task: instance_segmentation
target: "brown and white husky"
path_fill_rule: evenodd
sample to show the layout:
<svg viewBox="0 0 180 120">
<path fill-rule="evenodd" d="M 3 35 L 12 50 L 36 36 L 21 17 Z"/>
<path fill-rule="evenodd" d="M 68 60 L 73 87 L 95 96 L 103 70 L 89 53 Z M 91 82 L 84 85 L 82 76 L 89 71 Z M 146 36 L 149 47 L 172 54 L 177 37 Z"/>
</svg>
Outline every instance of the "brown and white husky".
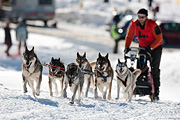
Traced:
<svg viewBox="0 0 180 120">
<path fill-rule="evenodd" d="M 85 97 L 88 97 L 88 93 L 90 86 L 91 82 L 94 89 L 94 84 L 93 71 L 91 66 L 89 62 L 86 57 L 86 53 L 83 53 L 85 54 L 81 56 L 79 53 L 80 52 L 77 52 L 77 56 L 76 61 L 81 70 L 84 74 L 84 79 L 87 83 L 86 92 L 85 93 Z"/>
<path fill-rule="evenodd" d="M 61 59 L 60 58 L 56 59 L 55 60 L 52 56 L 50 63 L 49 64 L 49 84 L 50 96 L 53 96 L 52 87 L 52 83 L 53 83 L 55 87 L 55 92 L 57 97 L 58 95 L 58 86 L 56 82 L 58 80 L 60 81 L 61 95 L 63 98 L 63 86 L 65 71 L 65 67 L 63 62 L 59 60 Z"/>
<path fill-rule="evenodd" d="M 102 56 L 99 52 L 99 57 L 97 59 L 95 69 L 95 91 L 94 89 L 95 95 L 95 99 L 99 98 L 98 97 L 98 94 L 97 89 L 98 87 L 101 93 L 102 93 L 103 99 L 104 100 L 106 100 L 106 95 L 108 90 L 108 100 L 112 99 L 111 98 L 112 81 L 113 79 L 113 70 L 111 66 L 111 64 L 108 57 L 108 52 L 106 56 Z"/>
<path fill-rule="evenodd" d="M 25 94 L 27 92 L 27 88 L 26 84 L 28 83 L 31 89 L 32 89 L 32 93 L 36 100 L 36 95 L 39 96 L 40 94 L 40 87 L 42 79 L 42 72 L 43 68 L 40 61 L 34 51 L 34 47 L 30 50 L 26 49 L 28 48 L 26 47 L 22 57 L 22 70 L 23 86 L 23 90 Z M 37 84 L 36 85 L 36 91 L 34 88 L 34 82 L 35 80 Z"/>
</svg>

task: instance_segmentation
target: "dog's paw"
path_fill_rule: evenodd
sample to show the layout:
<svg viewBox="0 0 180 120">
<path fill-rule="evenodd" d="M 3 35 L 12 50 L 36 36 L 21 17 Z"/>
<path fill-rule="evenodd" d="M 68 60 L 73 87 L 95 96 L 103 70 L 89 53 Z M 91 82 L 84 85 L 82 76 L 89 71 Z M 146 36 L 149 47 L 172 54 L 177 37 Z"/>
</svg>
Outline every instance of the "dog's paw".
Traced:
<svg viewBox="0 0 180 120">
<path fill-rule="evenodd" d="M 70 104 L 74 104 L 74 102 L 72 101 L 69 102 Z"/>
<path fill-rule="evenodd" d="M 118 96 L 116 99 L 115 97 L 115 100 L 119 100 Z"/>
<path fill-rule="evenodd" d="M 50 93 L 50 96 L 53 97 L 53 93 Z"/>
<path fill-rule="evenodd" d="M 41 95 L 39 94 L 41 93 L 36 93 L 37 96 Z"/>
<path fill-rule="evenodd" d="M 24 93 L 27 93 L 29 91 L 24 91 Z"/>
<path fill-rule="evenodd" d="M 94 97 L 97 101 L 98 97 L 97 96 Z"/>
<path fill-rule="evenodd" d="M 65 98 L 67 98 L 67 94 L 62 96 Z"/>
<path fill-rule="evenodd" d="M 108 96 L 108 100 L 111 100 L 111 96 Z"/>
</svg>

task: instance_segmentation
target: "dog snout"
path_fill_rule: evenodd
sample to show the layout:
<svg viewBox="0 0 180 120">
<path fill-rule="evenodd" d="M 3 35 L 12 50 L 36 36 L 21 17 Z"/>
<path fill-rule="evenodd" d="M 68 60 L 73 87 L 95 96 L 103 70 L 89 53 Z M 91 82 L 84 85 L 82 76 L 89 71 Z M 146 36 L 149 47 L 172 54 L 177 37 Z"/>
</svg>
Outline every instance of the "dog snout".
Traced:
<svg viewBox="0 0 180 120">
<path fill-rule="evenodd" d="M 82 66 L 82 64 L 79 64 L 80 69 Z"/>
<path fill-rule="evenodd" d="M 30 62 L 28 61 L 26 61 L 26 65 L 29 65 Z"/>
<path fill-rule="evenodd" d="M 69 80 L 69 86 L 71 87 L 73 83 L 73 81 L 71 80 Z"/>
</svg>

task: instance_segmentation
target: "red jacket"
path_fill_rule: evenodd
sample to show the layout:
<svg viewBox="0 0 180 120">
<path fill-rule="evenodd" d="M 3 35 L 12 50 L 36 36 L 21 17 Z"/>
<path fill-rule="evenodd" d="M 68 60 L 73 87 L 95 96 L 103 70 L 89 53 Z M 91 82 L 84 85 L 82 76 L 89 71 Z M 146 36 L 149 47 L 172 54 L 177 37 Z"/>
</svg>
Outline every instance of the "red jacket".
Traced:
<svg viewBox="0 0 180 120">
<path fill-rule="evenodd" d="M 140 47 L 147 48 L 145 47 L 149 46 L 153 49 L 154 49 L 162 44 L 162 33 L 160 27 L 158 26 L 154 20 L 148 19 L 146 20 L 144 29 L 141 28 L 137 19 L 135 20 L 133 20 L 130 24 L 129 29 L 125 38 L 125 48 L 129 48 L 132 41 L 134 37 L 135 34 L 138 39 Z"/>
</svg>

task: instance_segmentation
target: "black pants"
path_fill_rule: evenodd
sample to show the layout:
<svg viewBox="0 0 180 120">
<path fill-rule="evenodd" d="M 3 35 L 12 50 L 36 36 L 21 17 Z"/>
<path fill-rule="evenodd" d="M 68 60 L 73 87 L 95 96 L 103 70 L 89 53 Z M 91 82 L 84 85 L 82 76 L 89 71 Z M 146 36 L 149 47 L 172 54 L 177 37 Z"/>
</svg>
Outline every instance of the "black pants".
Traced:
<svg viewBox="0 0 180 120">
<path fill-rule="evenodd" d="M 112 52 L 117 53 L 118 53 L 118 42 L 121 40 L 115 40 L 114 51 Z"/>
<path fill-rule="evenodd" d="M 160 46 L 156 48 L 152 51 L 151 57 L 152 57 L 151 67 L 152 73 L 154 84 L 155 92 L 155 96 L 158 96 L 159 94 L 160 80 L 160 67 L 159 69 L 160 65 L 161 58 L 162 52 L 162 46 Z"/>
</svg>

